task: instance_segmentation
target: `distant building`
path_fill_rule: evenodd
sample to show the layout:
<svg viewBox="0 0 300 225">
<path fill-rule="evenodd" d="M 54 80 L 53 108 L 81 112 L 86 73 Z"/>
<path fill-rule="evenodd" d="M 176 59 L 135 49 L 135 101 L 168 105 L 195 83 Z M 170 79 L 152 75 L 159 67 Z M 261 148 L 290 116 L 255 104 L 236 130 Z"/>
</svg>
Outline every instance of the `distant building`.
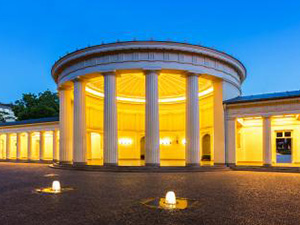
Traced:
<svg viewBox="0 0 300 225">
<path fill-rule="evenodd" d="M 12 122 L 16 120 L 16 118 L 13 111 L 12 110 L 11 106 L 10 104 L 6 104 L 0 103 L 0 114 L 2 114 L 5 120 L 5 122 Z"/>
</svg>

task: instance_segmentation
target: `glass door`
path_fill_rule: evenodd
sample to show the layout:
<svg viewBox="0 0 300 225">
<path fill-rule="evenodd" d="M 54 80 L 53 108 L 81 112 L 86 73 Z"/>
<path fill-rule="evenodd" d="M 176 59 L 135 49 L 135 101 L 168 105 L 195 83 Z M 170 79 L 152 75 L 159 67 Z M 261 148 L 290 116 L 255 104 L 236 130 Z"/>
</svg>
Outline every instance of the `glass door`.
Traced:
<svg viewBox="0 0 300 225">
<path fill-rule="evenodd" d="M 276 162 L 279 163 L 292 163 L 292 132 L 290 131 L 276 131 Z"/>
</svg>

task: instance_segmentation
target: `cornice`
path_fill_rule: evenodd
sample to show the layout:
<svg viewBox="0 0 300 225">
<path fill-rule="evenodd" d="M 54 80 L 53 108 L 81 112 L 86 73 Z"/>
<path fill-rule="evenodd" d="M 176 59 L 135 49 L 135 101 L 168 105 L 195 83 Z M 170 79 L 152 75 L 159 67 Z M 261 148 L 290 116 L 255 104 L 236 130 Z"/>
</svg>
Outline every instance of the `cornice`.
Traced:
<svg viewBox="0 0 300 225">
<path fill-rule="evenodd" d="M 52 75 L 55 80 L 57 79 L 57 76 L 61 69 L 79 61 L 83 61 L 86 59 L 100 55 L 109 55 L 113 53 L 122 52 L 129 52 L 134 50 L 139 52 L 142 51 L 156 51 L 177 52 L 193 54 L 199 55 L 206 57 L 212 58 L 218 61 L 223 62 L 231 66 L 236 70 L 240 77 L 242 82 L 246 77 L 246 69 L 240 61 L 225 53 L 206 47 L 188 44 L 172 42 L 145 41 L 134 41 L 132 42 L 124 42 L 93 46 L 73 52 L 63 57 L 55 63 L 52 69 Z M 164 59 L 168 62 L 168 55 L 166 55 Z M 149 56 L 150 61 L 152 56 Z"/>
</svg>

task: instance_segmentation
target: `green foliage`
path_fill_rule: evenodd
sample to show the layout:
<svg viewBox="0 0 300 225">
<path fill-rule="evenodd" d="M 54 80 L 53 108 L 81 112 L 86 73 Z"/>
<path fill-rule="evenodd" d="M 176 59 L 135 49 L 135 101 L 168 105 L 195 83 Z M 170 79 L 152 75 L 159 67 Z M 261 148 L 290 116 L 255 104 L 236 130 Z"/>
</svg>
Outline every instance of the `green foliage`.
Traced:
<svg viewBox="0 0 300 225">
<path fill-rule="evenodd" d="M 59 99 L 57 93 L 54 93 L 49 90 L 45 90 L 47 91 L 42 92 L 37 95 L 32 93 L 24 94 L 23 95 L 22 99 L 16 101 L 13 105 L 12 109 L 14 113 L 18 120 L 34 119 L 41 118 L 50 117 L 54 117 L 59 115 Z"/>
</svg>

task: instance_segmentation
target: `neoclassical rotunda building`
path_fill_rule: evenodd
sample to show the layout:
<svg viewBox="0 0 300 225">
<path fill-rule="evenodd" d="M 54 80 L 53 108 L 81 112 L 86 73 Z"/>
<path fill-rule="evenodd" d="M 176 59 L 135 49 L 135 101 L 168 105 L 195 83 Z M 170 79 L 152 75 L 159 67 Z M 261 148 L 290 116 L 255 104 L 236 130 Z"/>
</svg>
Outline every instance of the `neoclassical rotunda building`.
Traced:
<svg viewBox="0 0 300 225">
<path fill-rule="evenodd" d="M 240 61 L 225 53 L 209 48 L 183 43 L 151 41 L 132 41 L 98 45 L 79 50 L 66 55 L 57 61 L 52 68 L 52 76 L 57 85 L 60 102 L 60 118 L 48 118 L 0 124 L 0 158 L 5 161 L 54 162 L 56 166 L 67 165 L 76 167 L 95 166 L 145 166 L 149 167 L 178 166 L 248 165 L 265 166 L 300 166 L 300 103 L 300 91 L 247 96 L 241 96 L 241 86 L 246 77 L 246 69 Z"/>
</svg>

